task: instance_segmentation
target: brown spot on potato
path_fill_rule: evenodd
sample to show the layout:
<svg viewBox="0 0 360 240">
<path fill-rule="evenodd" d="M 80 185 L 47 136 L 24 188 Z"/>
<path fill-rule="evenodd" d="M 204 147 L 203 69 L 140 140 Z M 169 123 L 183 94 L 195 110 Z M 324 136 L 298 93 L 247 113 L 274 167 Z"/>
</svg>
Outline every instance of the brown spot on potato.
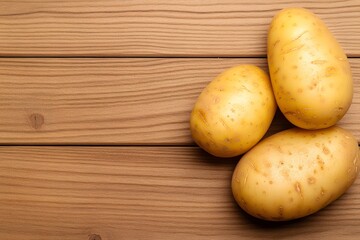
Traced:
<svg viewBox="0 0 360 240">
<path fill-rule="evenodd" d="M 323 152 L 326 156 L 327 155 L 330 153 L 329 149 L 325 146 L 323 146 Z"/>
<path fill-rule="evenodd" d="M 278 211 L 280 217 L 283 217 L 284 211 L 284 210 L 283 206 L 279 206 Z"/>
<path fill-rule="evenodd" d="M 325 195 L 325 191 L 323 187 L 321 187 L 321 191 L 320 192 L 321 196 L 324 196 Z"/>
<path fill-rule="evenodd" d="M 302 45 L 288 49 L 282 52 L 283 55 L 289 54 L 289 53 L 300 50 L 301 49 L 305 46 L 303 43 Z M 283 60 L 285 60 L 284 58 Z"/>
<path fill-rule="evenodd" d="M 291 201 L 289 202 L 293 202 L 295 200 L 291 197 L 289 200 Z"/>
<path fill-rule="evenodd" d="M 273 184 L 273 181 L 270 180 L 269 183 L 270 185 Z"/>
<path fill-rule="evenodd" d="M 327 68 L 326 69 L 325 76 L 328 77 L 336 73 L 336 68 L 332 66 L 331 66 Z"/>
<path fill-rule="evenodd" d="M 300 183 L 298 182 L 297 182 L 294 184 L 295 190 L 299 195 L 300 193 L 301 198 L 303 198 L 302 192 L 302 188 Z"/>
<path fill-rule="evenodd" d="M 277 40 L 273 43 L 273 47 L 274 47 L 281 41 L 279 39 Z"/>
<path fill-rule="evenodd" d="M 265 162 L 265 167 L 267 168 L 271 168 L 272 166 L 270 162 L 268 161 Z"/>
<path fill-rule="evenodd" d="M 201 121 L 206 125 L 208 125 L 206 114 L 203 110 L 199 109 L 201 110 L 198 110 L 198 114 Z"/>
<path fill-rule="evenodd" d="M 324 60 L 313 60 L 315 61 L 311 61 L 311 64 L 317 65 L 321 65 L 326 63 L 328 61 Z"/>
<path fill-rule="evenodd" d="M 316 161 L 317 159 L 317 163 L 322 171 L 323 169 L 324 171 L 324 164 L 325 164 L 321 157 L 319 156 L 321 155 L 317 155 Z"/>
<path fill-rule="evenodd" d="M 229 129 L 231 128 L 226 124 L 227 123 L 223 120 L 225 119 L 220 118 L 219 121 L 223 126 L 224 128 Z"/>
<path fill-rule="evenodd" d="M 308 184 L 310 184 L 310 185 L 315 183 L 316 181 L 317 180 L 313 177 L 309 177 L 307 180 Z"/>
</svg>

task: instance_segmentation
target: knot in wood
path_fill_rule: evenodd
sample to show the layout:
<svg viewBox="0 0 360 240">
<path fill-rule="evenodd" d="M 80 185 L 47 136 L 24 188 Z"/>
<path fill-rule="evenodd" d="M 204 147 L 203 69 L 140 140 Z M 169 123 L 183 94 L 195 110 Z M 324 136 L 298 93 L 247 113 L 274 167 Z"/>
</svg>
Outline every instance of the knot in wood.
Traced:
<svg viewBox="0 0 360 240">
<path fill-rule="evenodd" d="M 31 127 L 35 128 L 33 129 L 37 129 L 41 128 L 41 127 L 44 123 L 44 118 L 42 114 L 36 113 L 34 113 L 30 115 L 30 121 Z"/>
<path fill-rule="evenodd" d="M 87 240 L 101 240 L 101 236 L 97 234 L 91 234 L 90 236 L 89 234 L 89 239 Z"/>
</svg>

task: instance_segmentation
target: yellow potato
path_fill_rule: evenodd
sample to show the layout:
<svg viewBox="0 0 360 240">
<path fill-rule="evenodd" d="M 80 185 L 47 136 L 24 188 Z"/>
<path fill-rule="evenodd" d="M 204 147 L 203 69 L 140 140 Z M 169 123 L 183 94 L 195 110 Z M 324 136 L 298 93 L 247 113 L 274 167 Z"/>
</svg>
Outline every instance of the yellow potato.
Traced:
<svg viewBox="0 0 360 240">
<path fill-rule="evenodd" d="M 308 130 L 297 128 L 284 131 L 265 139 L 243 156 L 236 167 L 232 180 L 232 191 L 237 202 L 245 211 L 254 216 L 265 220 L 278 221 L 296 219 L 313 213 L 321 209 L 336 199 L 346 191 L 354 181 L 360 167 L 359 147 L 356 139 L 347 131 L 336 126 L 327 129 L 317 130 Z"/>
<path fill-rule="evenodd" d="M 345 54 L 341 47 L 323 22 L 316 16 L 308 10 L 300 8 L 291 8 L 280 11 L 273 19 L 268 34 L 268 62 L 272 84 L 277 103 L 282 112 L 290 122 L 299 127 L 306 129 L 319 129 L 328 127 L 333 125 L 343 117 L 351 104 L 353 92 L 353 86 L 351 72 L 349 63 Z"/>
<path fill-rule="evenodd" d="M 203 90 L 194 106 L 191 116 L 190 123 L 191 133 L 194 140 L 199 146 L 211 154 L 220 157 L 232 157 L 242 154 L 247 151 L 257 143 L 264 135 L 268 129 L 274 116 L 276 109 L 276 104 L 271 87 L 270 81 L 266 73 L 258 67 L 251 65 L 239 65 L 225 71 L 217 77 Z"/>
</svg>

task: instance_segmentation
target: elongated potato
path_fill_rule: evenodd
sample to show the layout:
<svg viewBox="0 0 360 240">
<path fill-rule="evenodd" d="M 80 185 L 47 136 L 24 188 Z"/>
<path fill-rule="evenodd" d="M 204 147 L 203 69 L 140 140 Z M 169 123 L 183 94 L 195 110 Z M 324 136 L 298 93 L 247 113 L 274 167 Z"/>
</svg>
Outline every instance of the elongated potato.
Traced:
<svg viewBox="0 0 360 240">
<path fill-rule="evenodd" d="M 201 148 L 214 155 L 220 157 L 232 157 L 242 154 L 247 151 L 257 143 L 264 135 L 268 129 L 274 116 L 276 109 L 276 105 L 272 90 L 270 81 L 266 73 L 259 68 L 253 65 L 239 65 L 226 70 L 211 82 L 208 85 L 201 93 L 191 113 L 190 126 L 193 139 Z"/>
<path fill-rule="evenodd" d="M 290 122 L 299 127 L 307 129 L 319 129 L 328 127 L 333 125 L 341 119 L 347 111 L 352 101 L 353 91 L 352 77 L 348 60 L 344 52 L 339 44 L 325 25 L 318 17 L 306 9 L 300 8 L 289 8 L 281 11 L 273 18 L 268 35 L 268 62 L 272 84 L 277 103 L 282 112 Z"/>
<path fill-rule="evenodd" d="M 358 144 L 352 133 L 335 126 L 327 129 L 317 130 L 307 130 L 296 128 L 278 133 L 262 141 L 243 156 L 236 167 L 232 180 L 232 190 L 237 203 L 247 212 L 256 217 L 267 220 L 276 221 L 296 219 L 313 213 L 323 208 L 336 199 L 346 191 L 354 181 L 360 168 L 360 160 Z"/>
</svg>

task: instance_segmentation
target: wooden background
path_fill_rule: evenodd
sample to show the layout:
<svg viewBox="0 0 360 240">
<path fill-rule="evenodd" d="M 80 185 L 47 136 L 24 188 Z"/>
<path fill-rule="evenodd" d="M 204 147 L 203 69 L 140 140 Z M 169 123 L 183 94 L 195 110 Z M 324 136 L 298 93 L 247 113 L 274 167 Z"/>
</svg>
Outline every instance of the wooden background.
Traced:
<svg viewBox="0 0 360 240">
<path fill-rule="evenodd" d="M 316 214 L 299 220 L 283 223 L 268 223 L 253 218 L 245 214 L 233 200 L 230 187 L 231 174 L 239 158 L 225 160 L 212 157 L 195 146 L 189 134 L 189 114 L 198 95 L 207 83 L 225 68 L 242 63 L 256 64 L 266 70 L 266 39 L 267 29 L 273 15 L 283 7 L 300 6 L 309 8 L 323 19 L 343 47 L 350 58 L 355 84 L 353 103 L 349 111 L 339 124 L 352 132 L 360 140 L 360 0 L 307 1 L 213 0 L 209 1 L 191 0 L 174 1 L 156 0 L 89 1 L 29 0 L 16 1 L 0 0 L 0 238 L 5 239 L 113 240 L 121 239 L 360 239 L 360 178 L 340 199 Z M 269 135 L 291 126 L 279 113 L 268 131 Z"/>
</svg>

